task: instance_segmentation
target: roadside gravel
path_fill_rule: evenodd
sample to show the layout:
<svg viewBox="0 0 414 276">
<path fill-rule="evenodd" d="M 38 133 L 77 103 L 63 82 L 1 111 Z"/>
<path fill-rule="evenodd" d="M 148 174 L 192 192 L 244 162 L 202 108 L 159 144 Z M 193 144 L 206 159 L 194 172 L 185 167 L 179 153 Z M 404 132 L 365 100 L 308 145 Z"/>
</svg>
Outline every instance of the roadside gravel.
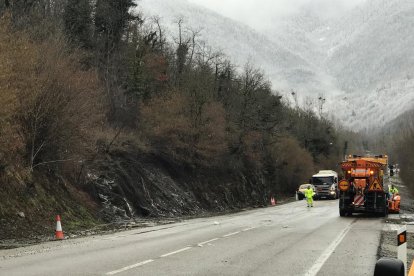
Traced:
<svg viewBox="0 0 414 276">
<path fill-rule="evenodd" d="M 407 265 L 410 269 L 414 256 L 414 198 L 398 177 L 399 176 L 395 176 L 390 179 L 391 184 L 394 184 L 398 189 L 401 196 L 401 207 L 400 214 L 390 214 L 385 220 L 385 224 L 381 236 L 381 245 L 378 251 L 378 258 L 384 257 L 397 258 L 397 241 L 396 232 L 399 227 L 406 225 L 407 229 Z"/>
</svg>

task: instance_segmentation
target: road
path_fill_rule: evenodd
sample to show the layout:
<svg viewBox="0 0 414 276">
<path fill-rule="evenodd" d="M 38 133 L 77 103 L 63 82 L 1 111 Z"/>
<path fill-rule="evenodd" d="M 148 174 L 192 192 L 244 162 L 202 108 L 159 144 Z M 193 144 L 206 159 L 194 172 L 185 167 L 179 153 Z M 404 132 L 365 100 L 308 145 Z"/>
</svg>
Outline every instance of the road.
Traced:
<svg viewBox="0 0 414 276">
<path fill-rule="evenodd" d="M 173 224 L 127 231 L 115 234 L 52 242 L 21 249 L 4 250 L 0 251 L 0 275 L 309 275 L 372 275 L 377 257 L 382 222 L 382 218 L 362 216 L 338 217 L 338 200 L 317 201 L 314 208 L 306 208 L 304 200 L 273 207 L 253 210 L 225 216 L 195 219 Z"/>
</svg>

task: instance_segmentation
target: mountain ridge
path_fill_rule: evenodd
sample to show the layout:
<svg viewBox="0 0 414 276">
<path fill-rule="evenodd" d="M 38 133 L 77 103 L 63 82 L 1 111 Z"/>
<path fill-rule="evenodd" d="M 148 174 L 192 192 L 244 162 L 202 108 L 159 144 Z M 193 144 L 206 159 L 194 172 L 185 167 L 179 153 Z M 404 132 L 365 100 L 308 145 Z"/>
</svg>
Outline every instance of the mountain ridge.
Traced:
<svg viewBox="0 0 414 276">
<path fill-rule="evenodd" d="M 350 128 L 361 130 L 368 125 L 382 126 L 414 106 L 414 88 L 411 81 L 414 71 L 411 46 L 414 40 L 410 38 L 409 32 L 414 25 L 410 15 L 414 15 L 414 4 L 407 0 L 398 1 L 370 0 L 346 12 L 342 17 L 326 20 L 305 7 L 297 14 L 280 20 L 280 25 L 272 30 L 256 30 L 243 23 L 225 17 L 211 10 L 185 0 L 174 1 L 154 0 L 141 0 L 139 6 L 143 9 L 145 14 L 160 15 L 168 25 L 167 29 L 172 30 L 171 20 L 181 15 L 185 17 L 189 26 L 203 27 L 202 39 L 215 49 L 220 48 L 237 65 L 241 66 L 250 60 L 254 66 L 260 67 L 273 83 L 273 88 L 283 95 L 287 101 L 293 102 L 291 91 L 295 90 L 302 107 L 317 109 L 317 98 L 322 97 L 326 98 L 325 109 L 325 116 L 334 117 Z"/>
</svg>

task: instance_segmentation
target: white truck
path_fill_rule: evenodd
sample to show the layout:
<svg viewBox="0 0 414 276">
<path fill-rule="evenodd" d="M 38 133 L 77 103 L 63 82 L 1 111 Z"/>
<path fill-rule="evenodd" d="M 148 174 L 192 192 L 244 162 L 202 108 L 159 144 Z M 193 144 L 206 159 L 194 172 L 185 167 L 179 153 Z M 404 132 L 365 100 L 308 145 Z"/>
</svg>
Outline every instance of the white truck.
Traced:
<svg viewBox="0 0 414 276">
<path fill-rule="evenodd" d="M 311 184 L 315 185 L 317 197 L 319 199 L 324 198 L 337 199 L 338 197 L 338 173 L 332 170 L 320 170 L 317 174 L 313 175 L 311 179 Z"/>
</svg>

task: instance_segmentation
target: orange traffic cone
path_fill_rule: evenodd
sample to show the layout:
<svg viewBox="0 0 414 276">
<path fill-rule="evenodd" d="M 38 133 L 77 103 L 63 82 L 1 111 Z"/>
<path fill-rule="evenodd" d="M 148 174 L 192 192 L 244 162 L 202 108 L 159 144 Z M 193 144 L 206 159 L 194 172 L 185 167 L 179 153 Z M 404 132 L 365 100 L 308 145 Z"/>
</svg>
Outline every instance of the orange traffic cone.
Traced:
<svg viewBox="0 0 414 276">
<path fill-rule="evenodd" d="M 64 239 L 64 235 L 62 229 L 60 215 L 57 215 L 56 218 L 56 227 L 55 238 L 59 240 L 60 240 Z"/>
</svg>

